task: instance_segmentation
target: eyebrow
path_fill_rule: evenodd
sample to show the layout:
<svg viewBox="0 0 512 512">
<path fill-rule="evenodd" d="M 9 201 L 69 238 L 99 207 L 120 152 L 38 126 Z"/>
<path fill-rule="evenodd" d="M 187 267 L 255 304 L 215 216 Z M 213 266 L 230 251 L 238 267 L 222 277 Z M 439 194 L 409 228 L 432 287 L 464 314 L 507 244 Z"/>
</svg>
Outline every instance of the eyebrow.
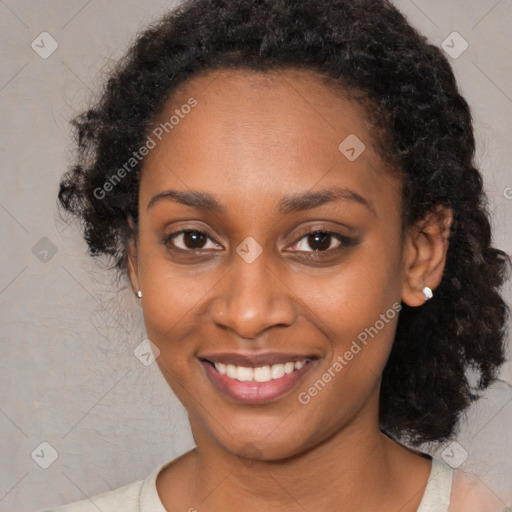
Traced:
<svg viewBox="0 0 512 512">
<path fill-rule="evenodd" d="M 284 215 L 312 209 L 337 200 L 342 200 L 351 201 L 367 207 L 372 213 L 376 213 L 371 202 L 364 198 L 359 194 L 347 188 L 333 186 L 316 191 L 299 194 L 287 195 L 282 198 L 279 203 L 279 213 Z M 170 200 L 204 211 L 219 213 L 225 213 L 225 209 L 217 200 L 214 196 L 205 192 L 190 190 L 186 191 L 172 190 L 166 190 L 152 197 L 147 206 L 147 210 L 162 200 Z"/>
</svg>

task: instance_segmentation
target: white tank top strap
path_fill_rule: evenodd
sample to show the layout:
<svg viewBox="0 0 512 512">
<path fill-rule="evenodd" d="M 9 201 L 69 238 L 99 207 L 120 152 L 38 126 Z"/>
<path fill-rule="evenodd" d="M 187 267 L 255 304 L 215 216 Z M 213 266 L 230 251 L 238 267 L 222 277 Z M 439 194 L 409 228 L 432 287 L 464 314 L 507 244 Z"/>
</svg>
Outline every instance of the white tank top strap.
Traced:
<svg viewBox="0 0 512 512">
<path fill-rule="evenodd" d="M 448 512 L 453 481 L 454 471 L 450 466 L 432 457 L 432 468 L 423 497 L 417 512 Z"/>
</svg>

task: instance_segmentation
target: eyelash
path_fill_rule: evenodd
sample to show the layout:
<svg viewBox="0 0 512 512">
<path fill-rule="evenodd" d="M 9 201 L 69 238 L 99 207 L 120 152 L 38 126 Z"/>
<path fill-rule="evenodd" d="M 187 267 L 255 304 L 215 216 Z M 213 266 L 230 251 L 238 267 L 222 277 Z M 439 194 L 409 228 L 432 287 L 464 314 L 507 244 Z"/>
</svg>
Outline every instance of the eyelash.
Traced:
<svg viewBox="0 0 512 512">
<path fill-rule="evenodd" d="M 308 236 L 319 234 L 330 236 L 340 242 L 340 244 L 337 248 L 324 250 L 296 251 L 300 253 L 312 254 L 314 257 L 320 254 L 331 254 L 340 250 L 344 247 L 349 247 L 357 244 L 357 240 L 345 236 L 335 232 L 319 229 L 314 229 L 312 230 L 308 230 L 300 234 L 296 241 L 291 245 L 296 245 L 303 239 Z M 163 243 L 169 251 L 175 251 L 185 253 L 197 253 L 205 250 L 200 248 L 196 249 L 184 249 L 173 246 L 169 247 L 173 239 L 182 234 L 195 233 L 206 237 L 215 243 L 217 243 L 205 232 L 199 229 L 184 229 L 167 235 L 163 241 Z"/>
</svg>

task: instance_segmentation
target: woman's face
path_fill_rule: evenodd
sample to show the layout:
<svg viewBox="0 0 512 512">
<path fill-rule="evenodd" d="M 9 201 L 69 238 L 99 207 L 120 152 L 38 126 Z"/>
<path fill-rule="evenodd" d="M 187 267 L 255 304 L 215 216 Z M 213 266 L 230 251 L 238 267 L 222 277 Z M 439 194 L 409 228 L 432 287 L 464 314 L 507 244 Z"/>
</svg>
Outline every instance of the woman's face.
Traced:
<svg viewBox="0 0 512 512">
<path fill-rule="evenodd" d="M 252 452 L 256 458 L 279 459 L 301 452 L 344 429 L 378 429 L 378 397 L 380 378 L 390 350 L 404 288 L 405 265 L 402 256 L 400 183 L 386 171 L 369 135 L 370 126 L 357 105 L 340 97 L 311 73 L 290 69 L 275 76 L 237 71 L 211 71 L 191 79 L 160 114 L 150 135 L 156 145 L 148 153 L 141 176 L 137 254 L 132 251 L 130 273 L 135 289 L 142 289 L 142 307 L 148 337 L 159 349 L 158 365 L 167 381 L 187 409 L 196 439 L 210 439 L 216 446 L 235 454 Z"/>
</svg>

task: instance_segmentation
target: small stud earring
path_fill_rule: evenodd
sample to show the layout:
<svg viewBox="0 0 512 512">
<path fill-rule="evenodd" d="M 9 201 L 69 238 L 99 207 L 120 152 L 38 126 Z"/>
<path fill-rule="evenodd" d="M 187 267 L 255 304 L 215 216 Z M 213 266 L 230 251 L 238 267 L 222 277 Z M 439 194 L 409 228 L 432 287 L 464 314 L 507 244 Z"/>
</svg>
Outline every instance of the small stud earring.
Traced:
<svg viewBox="0 0 512 512">
<path fill-rule="evenodd" d="M 422 290 L 425 297 L 425 302 L 433 297 L 433 293 L 430 287 L 424 287 L 423 290 Z"/>
<path fill-rule="evenodd" d="M 136 292 L 136 296 L 138 300 L 141 300 L 142 296 L 142 294 L 141 290 L 138 290 L 138 292 Z"/>
</svg>

